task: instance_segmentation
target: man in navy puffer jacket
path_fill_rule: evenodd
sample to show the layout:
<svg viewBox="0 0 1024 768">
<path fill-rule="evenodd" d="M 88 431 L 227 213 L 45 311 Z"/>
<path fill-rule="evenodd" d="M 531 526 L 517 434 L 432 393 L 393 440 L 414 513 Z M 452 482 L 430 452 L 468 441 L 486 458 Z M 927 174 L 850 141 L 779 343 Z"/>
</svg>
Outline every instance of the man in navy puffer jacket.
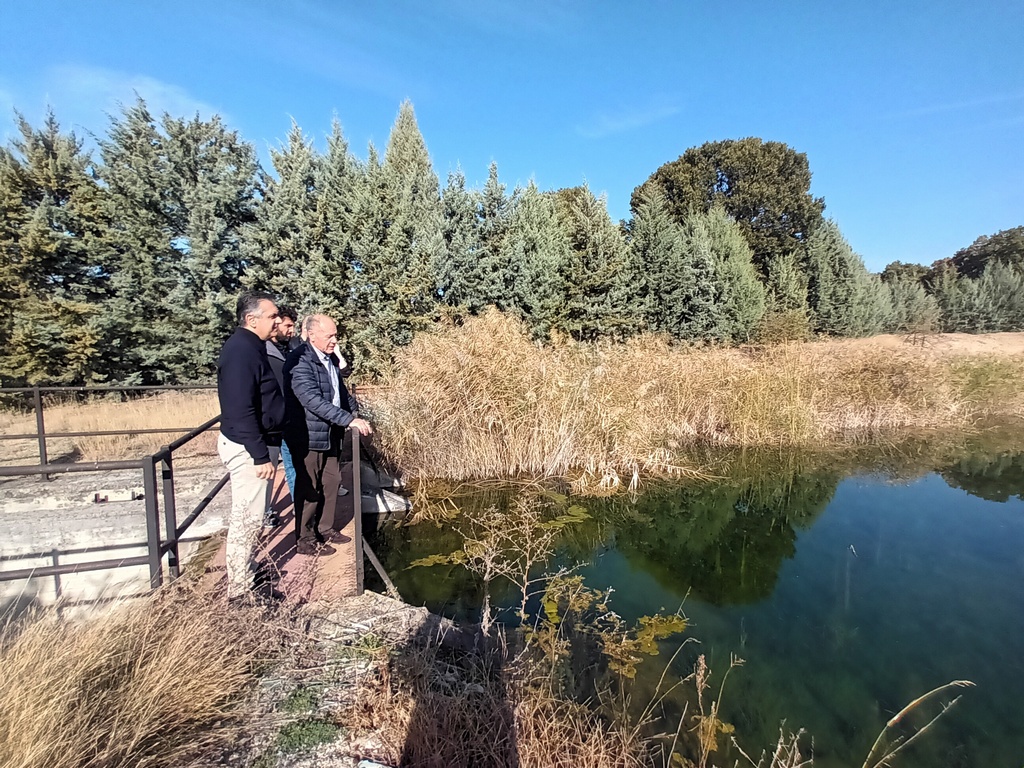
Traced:
<svg viewBox="0 0 1024 768">
<path fill-rule="evenodd" d="M 297 551 L 304 555 L 330 554 L 335 551 L 327 542 L 341 543 L 348 540 L 334 528 L 340 473 L 339 457 L 345 428 L 353 427 L 366 437 L 373 432 L 370 424 L 358 416 L 358 404 L 346 388 L 339 369 L 339 361 L 334 352 L 337 345 L 337 327 L 332 319 L 324 315 L 315 315 L 308 319 L 308 341 L 288 355 L 284 368 L 286 407 L 285 437 L 296 468 L 296 483 L 294 491 Z"/>
</svg>

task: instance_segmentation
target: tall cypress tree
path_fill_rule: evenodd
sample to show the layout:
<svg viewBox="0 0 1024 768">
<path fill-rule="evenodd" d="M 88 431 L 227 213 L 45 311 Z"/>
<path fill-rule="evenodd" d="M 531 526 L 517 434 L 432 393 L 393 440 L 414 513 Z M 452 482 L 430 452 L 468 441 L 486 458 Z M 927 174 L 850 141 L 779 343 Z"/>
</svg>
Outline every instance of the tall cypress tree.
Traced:
<svg viewBox="0 0 1024 768">
<path fill-rule="evenodd" d="M 506 194 L 506 186 L 499 181 L 497 164 L 492 161 L 489 167 L 488 179 L 480 195 L 478 208 L 480 249 L 480 268 L 484 274 L 485 302 L 504 310 L 510 309 L 514 301 L 512 295 L 515 278 L 512 264 L 503 258 L 505 240 L 508 235 L 511 208 L 513 208 L 515 195 L 511 197 Z"/>
<path fill-rule="evenodd" d="M 171 195 L 167 218 L 171 224 L 170 246 L 175 251 L 176 285 L 170 296 L 172 324 L 176 337 L 191 340 L 188 344 L 176 344 L 164 358 L 177 380 L 214 373 L 219 348 L 234 324 L 234 310 L 244 271 L 243 232 L 255 219 L 256 177 L 258 166 L 253 147 L 224 125 L 219 116 L 204 121 L 197 116 L 189 119 L 175 118 L 165 114 L 162 121 L 166 142 Z"/>
<path fill-rule="evenodd" d="M 20 114 L 17 120 L 20 137 L 12 140 L 9 148 L 0 148 L 0 333 L 7 340 L 0 352 L 0 366 L 14 382 L 76 384 L 105 380 L 110 374 L 99 351 L 104 341 L 102 315 L 113 264 L 108 242 L 109 230 L 103 191 L 96 182 L 93 163 L 74 134 L 63 134 L 52 112 L 39 130 L 34 130 Z"/>
<path fill-rule="evenodd" d="M 908 275 L 894 277 L 885 283 L 890 293 L 890 300 L 892 311 L 886 330 L 894 332 L 928 332 L 937 330 L 939 323 L 939 308 L 936 299 L 927 293 L 919 280 Z"/>
<path fill-rule="evenodd" d="M 885 303 L 889 301 L 888 295 L 877 276 L 869 275 L 860 256 L 853 252 L 834 221 L 828 219 L 808 240 L 807 270 L 808 278 L 808 300 L 818 332 L 844 336 L 857 336 L 868 335 L 879 330 L 891 308 Z"/>
<path fill-rule="evenodd" d="M 677 269 L 680 275 L 687 275 L 688 279 L 671 301 L 665 303 L 666 330 L 678 339 L 722 339 L 728 336 L 728 326 L 726 310 L 722 300 L 723 286 L 719 257 L 708 214 L 701 212 L 694 212 L 683 221 L 681 229 L 682 242 L 681 261 Z"/>
<path fill-rule="evenodd" d="M 511 277 L 511 310 L 521 317 L 530 329 L 536 339 L 547 338 L 556 322 L 564 293 L 562 278 L 563 266 L 569 261 L 569 242 L 558 218 L 552 196 L 539 191 L 532 179 L 527 186 L 516 198 L 510 215 L 508 231 L 502 245 L 500 258 Z"/>
<path fill-rule="evenodd" d="M 378 166 L 372 150 L 356 211 L 354 255 L 357 266 L 353 271 L 353 344 L 358 350 L 358 364 L 368 367 L 387 359 L 395 347 L 409 343 L 414 333 L 429 326 L 436 314 L 438 301 L 434 277 L 437 262 L 444 254 L 441 200 L 438 181 L 417 124 L 411 103 L 404 102 L 393 127 L 383 161 Z"/>
<path fill-rule="evenodd" d="M 301 296 L 297 303 L 304 310 L 318 310 L 329 314 L 336 319 L 341 335 L 348 339 L 352 332 L 350 313 L 352 302 L 351 292 L 353 251 L 352 240 L 360 186 L 363 182 L 363 173 L 359 163 L 352 155 L 339 122 L 334 119 L 325 155 L 320 163 L 316 177 L 316 218 L 310 250 L 310 263 L 300 281 Z"/>
<path fill-rule="evenodd" d="M 480 312 L 486 304 L 489 294 L 486 283 L 486 276 L 481 267 L 482 258 L 477 215 L 478 194 L 466 188 L 465 174 L 459 169 L 449 174 L 447 184 L 442 194 L 444 251 L 434 265 L 435 279 L 438 292 L 444 303 L 452 307 L 462 308 L 474 314 Z"/>
<path fill-rule="evenodd" d="M 640 189 L 634 200 L 634 218 L 630 227 L 630 248 L 638 268 L 638 301 L 637 310 L 643 317 L 647 327 L 658 332 L 674 333 L 673 321 L 677 308 L 685 303 L 691 291 L 694 277 L 691 265 L 684 257 L 682 233 L 670 211 L 665 196 L 657 186 L 649 185 Z"/>
<path fill-rule="evenodd" d="M 290 305 L 297 306 L 303 303 L 308 293 L 301 285 L 314 251 L 318 202 L 318 179 L 321 163 L 311 141 L 304 136 L 300 127 L 293 122 L 285 146 L 270 151 L 276 178 L 266 173 L 261 174 L 262 198 L 256 210 L 255 220 L 247 227 L 245 256 L 246 266 L 244 281 L 247 287 L 274 292 Z"/>
<path fill-rule="evenodd" d="M 766 307 L 766 292 L 753 263 L 753 254 L 736 222 L 720 206 L 714 206 L 708 214 L 708 225 L 717 261 L 721 288 L 722 323 L 719 338 L 737 341 L 748 339 L 763 318 Z"/>
<path fill-rule="evenodd" d="M 123 109 L 121 115 L 112 118 L 107 138 L 100 142 L 102 164 L 98 173 L 109 191 L 108 199 L 111 222 L 111 242 L 116 252 L 117 263 L 111 279 L 112 296 L 106 316 L 105 332 L 112 342 L 105 351 L 118 379 L 127 383 L 162 383 L 174 380 L 175 376 L 165 365 L 165 356 L 170 345 L 182 343 L 172 326 L 169 295 L 176 285 L 177 253 L 171 246 L 173 227 L 168 215 L 172 183 L 166 156 L 166 143 L 144 101 L 140 99 Z"/>
<path fill-rule="evenodd" d="M 556 329 L 580 341 L 589 341 L 604 337 L 623 338 L 637 330 L 636 308 L 632 300 L 637 277 L 628 271 L 629 261 L 625 243 L 621 233 L 609 217 L 604 199 L 595 197 L 586 186 L 560 190 L 555 194 L 556 208 L 560 224 L 566 233 L 569 245 L 568 258 L 559 266 L 563 298 L 554 323 Z"/>
</svg>

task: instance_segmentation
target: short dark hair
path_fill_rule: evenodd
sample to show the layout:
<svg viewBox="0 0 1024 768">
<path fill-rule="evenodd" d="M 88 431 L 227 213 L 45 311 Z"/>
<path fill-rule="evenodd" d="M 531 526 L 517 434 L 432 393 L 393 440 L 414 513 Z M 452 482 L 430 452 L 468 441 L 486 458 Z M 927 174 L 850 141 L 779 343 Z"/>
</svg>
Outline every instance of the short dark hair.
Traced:
<svg viewBox="0 0 1024 768">
<path fill-rule="evenodd" d="M 265 300 L 277 304 L 274 296 L 264 291 L 245 291 L 239 296 L 236 307 L 237 322 L 239 326 L 245 326 L 245 316 L 259 312 L 259 303 Z"/>
<path fill-rule="evenodd" d="M 286 305 L 278 305 L 278 313 L 281 318 L 288 318 L 294 323 L 298 321 L 298 316 L 295 309 Z"/>
</svg>

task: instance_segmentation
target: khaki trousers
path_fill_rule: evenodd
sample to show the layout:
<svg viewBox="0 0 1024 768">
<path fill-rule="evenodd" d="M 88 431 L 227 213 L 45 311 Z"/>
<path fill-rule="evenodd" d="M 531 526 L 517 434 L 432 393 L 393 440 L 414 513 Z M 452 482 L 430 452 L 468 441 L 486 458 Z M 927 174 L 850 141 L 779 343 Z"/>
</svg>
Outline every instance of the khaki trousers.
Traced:
<svg viewBox="0 0 1024 768">
<path fill-rule="evenodd" d="M 258 542 L 264 514 L 270 501 L 272 482 L 257 477 L 254 462 L 245 447 L 221 435 L 218 439 L 218 452 L 230 475 L 231 493 L 231 508 L 227 522 L 226 557 L 228 597 L 244 595 L 252 586 L 253 552 Z"/>
</svg>

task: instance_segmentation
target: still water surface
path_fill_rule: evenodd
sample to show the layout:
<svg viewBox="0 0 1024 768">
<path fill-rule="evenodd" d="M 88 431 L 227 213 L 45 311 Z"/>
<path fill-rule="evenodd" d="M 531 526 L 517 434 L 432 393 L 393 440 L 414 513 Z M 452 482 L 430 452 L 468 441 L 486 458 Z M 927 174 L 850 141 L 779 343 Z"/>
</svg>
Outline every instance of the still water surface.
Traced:
<svg viewBox="0 0 1024 768">
<path fill-rule="evenodd" d="M 612 607 L 627 619 L 682 608 L 692 622 L 687 634 L 700 640 L 677 659 L 678 673 L 687 674 L 697 653 L 705 653 L 713 671 L 723 672 L 733 652 L 747 661 L 730 675 L 721 711 L 751 754 L 774 744 L 781 720 L 813 735 L 815 766 L 860 765 L 884 723 L 912 699 L 952 679 L 968 679 L 977 683 L 925 736 L 897 758 L 896 766 L 1021 766 L 1024 759 L 1024 454 L 1003 453 L 964 457 L 909 480 L 855 469 L 809 469 L 795 456 L 769 462 L 731 461 L 721 480 L 649 490 L 635 500 L 582 501 L 593 519 L 565 536 L 558 559 L 579 564 L 589 586 L 614 589 Z M 459 539 L 449 528 L 422 525 L 379 533 L 378 548 L 405 599 L 453 617 L 472 620 L 478 616 L 482 590 L 476 578 L 457 567 L 405 568 L 414 559 L 459 548 Z M 661 658 L 645 664 L 637 682 L 639 695 L 654 684 L 679 639 L 665 645 Z M 499 589 L 491 597 L 508 606 L 516 602 L 514 594 Z M 672 729 L 682 701 L 667 706 Z M 482 496 L 463 503 L 502 503 Z"/>
</svg>

